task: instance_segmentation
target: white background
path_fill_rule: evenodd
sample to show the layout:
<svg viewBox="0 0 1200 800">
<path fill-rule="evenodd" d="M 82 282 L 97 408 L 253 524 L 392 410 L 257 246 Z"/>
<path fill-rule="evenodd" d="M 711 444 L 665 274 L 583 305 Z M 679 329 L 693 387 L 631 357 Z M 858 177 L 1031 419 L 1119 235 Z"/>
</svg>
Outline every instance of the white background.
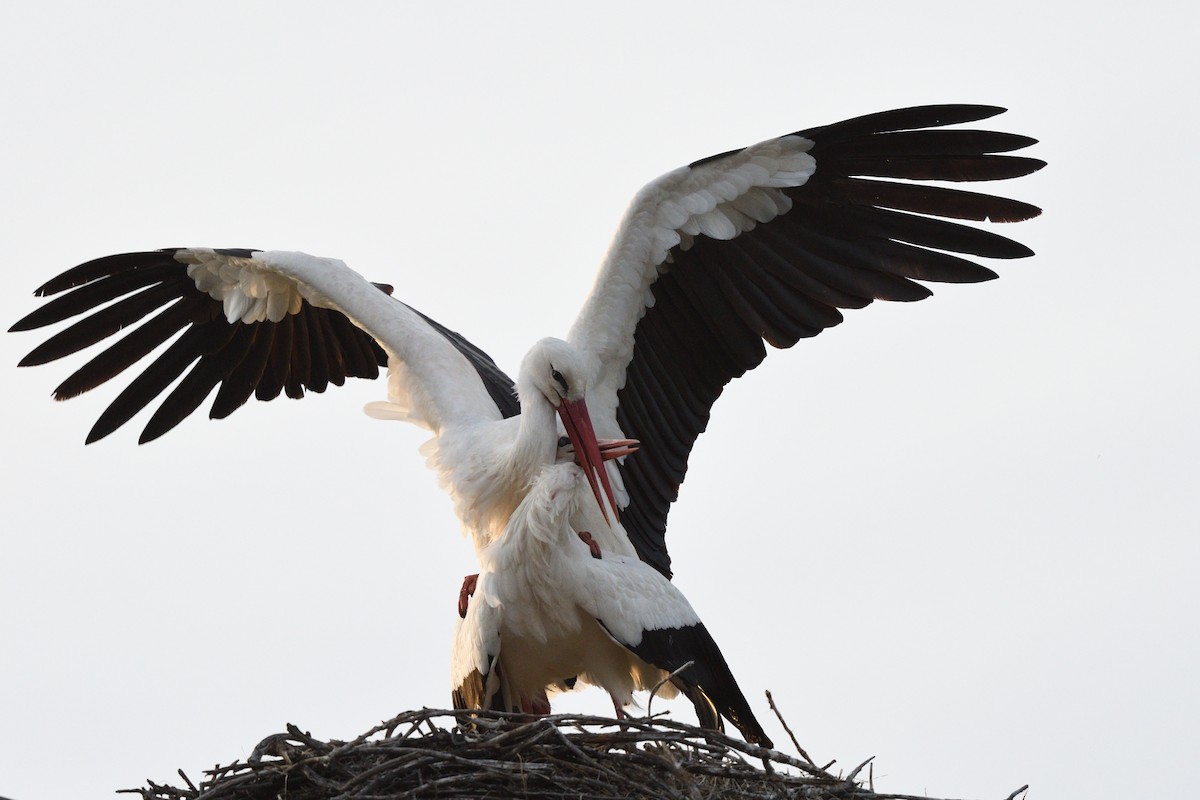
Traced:
<svg viewBox="0 0 1200 800">
<path fill-rule="evenodd" d="M 878 790 L 998 799 L 1027 782 L 1030 798 L 1180 796 L 1192 787 L 1199 710 L 1196 565 L 1200 550 L 1200 337 L 1197 333 L 1196 13 L 1184 4 L 745 3 L 603 4 L 129 4 L 7 5 L 0 74 L 4 119 L 0 179 L 4 327 L 38 306 L 30 291 L 68 266 L 108 253 L 186 245 L 296 249 L 339 258 L 487 349 L 510 372 L 535 338 L 566 333 L 625 204 L 645 181 L 682 163 L 782 133 L 883 109 L 930 102 L 983 102 L 1012 109 L 987 125 L 1038 137 L 1046 171 L 991 188 L 1044 206 L 1041 219 L 1000 230 L 1035 248 L 1037 258 L 997 265 L 999 282 L 941 289 L 919 305 L 871 306 L 729 387 L 697 449 L 669 530 L 678 583 L 705 618 L 771 735 L 786 743 L 761 694 L 769 687 L 809 753 L 847 769 L 874 754 Z M 293 722 L 323 738 L 349 738 L 403 709 L 449 704 L 447 666 L 456 590 L 474 558 L 417 448 L 425 432 L 360 414 L 384 386 L 365 382 L 298 401 L 252 404 L 222 423 L 198 415 L 152 446 L 134 444 L 146 417 L 85 449 L 84 434 L 126 379 L 61 405 L 48 394 L 82 359 L 18 372 L 14 364 L 44 336 L 3 334 L 3 526 L 0 571 L 0 794 L 19 800 L 87 798 L 246 757 L 259 739 Z M 560 698 L 556 710 L 604 711 L 608 700 L 597 691 Z"/>
</svg>

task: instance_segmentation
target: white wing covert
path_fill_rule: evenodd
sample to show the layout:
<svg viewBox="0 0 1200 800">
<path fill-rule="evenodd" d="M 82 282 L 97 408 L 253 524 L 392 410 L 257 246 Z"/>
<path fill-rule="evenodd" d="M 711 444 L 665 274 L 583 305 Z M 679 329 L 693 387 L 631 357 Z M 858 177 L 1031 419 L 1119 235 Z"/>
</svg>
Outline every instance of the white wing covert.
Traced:
<svg viewBox="0 0 1200 800">
<path fill-rule="evenodd" d="M 660 273 L 670 269 L 673 249 L 689 250 L 698 235 L 727 241 L 791 209 L 791 200 L 779 189 L 802 185 L 812 174 L 816 164 L 808 152 L 813 143 L 798 136 L 786 136 L 753 145 L 712 162 L 677 169 L 653 181 L 638 193 L 625 216 L 591 293 L 569 334 L 569 341 L 598 361 L 598 373 L 590 392 L 599 408 L 614 409 L 616 393 L 624 383 L 625 369 L 633 355 L 633 330 L 648 308 L 655 305 L 651 287 Z"/>
</svg>

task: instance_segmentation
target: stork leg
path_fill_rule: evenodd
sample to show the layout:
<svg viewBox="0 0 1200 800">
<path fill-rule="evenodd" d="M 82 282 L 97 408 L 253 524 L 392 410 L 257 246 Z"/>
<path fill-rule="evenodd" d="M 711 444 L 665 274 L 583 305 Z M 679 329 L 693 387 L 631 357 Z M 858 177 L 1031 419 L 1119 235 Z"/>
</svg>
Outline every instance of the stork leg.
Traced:
<svg viewBox="0 0 1200 800">
<path fill-rule="evenodd" d="M 458 613 L 461 619 L 466 617 L 469 599 L 475 592 L 479 576 L 479 573 L 465 576 L 460 591 L 458 602 Z"/>
<path fill-rule="evenodd" d="M 630 719 L 630 715 L 626 712 L 624 710 L 623 706 L 615 695 L 610 694 L 610 698 L 613 704 L 615 713 L 615 718 L 620 721 Z"/>
<path fill-rule="evenodd" d="M 591 554 L 593 558 L 598 559 L 602 557 L 600 547 L 589 532 L 585 531 L 581 531 L 576 533 L 584 543 L 588 545 Z"/>
<path fill-rule="evenodd" d="M 541 717 L 549 715 L 551 711 L 551 707 L 546 692 L 543 690 L 536 695 L 530 698 L 521 700 L 520 704 L 522 712 L 536 717 Z"/>
</svg>

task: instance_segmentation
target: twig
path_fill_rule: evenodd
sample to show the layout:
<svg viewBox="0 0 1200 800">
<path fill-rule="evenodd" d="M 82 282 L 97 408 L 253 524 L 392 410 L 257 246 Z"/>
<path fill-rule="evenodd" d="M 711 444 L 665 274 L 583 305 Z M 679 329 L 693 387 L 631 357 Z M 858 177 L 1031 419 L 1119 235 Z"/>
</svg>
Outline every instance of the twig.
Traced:
<svg viewBox="0 0 1200 800">
<path fill-rule="evenodd" d="M 182 769 L 181 768 L 177 770 L 179 775 L 187 784 L 190 790 L 198 794 L 198 790 Z"/>
<path fill-rule="evenodd" d="M 817 766 L 810 756 L 798 742 L 790 727 L 778 709 L 774 701 L 770 690 L 765 690 L 766 697 L 768 700 L 769 706 L 778 719 L 791 740 L 798 753 L 807 761 L 814 766 Z"/>
<path fill-rule="evenodd" d="M 871 756 L 856 767 L 851 772 L 845 779 L 848 782 L 852 783 L 862 769 L 874 761 L 874 756 Z"/>
<path fill-rule="evenodd" d="M 647 717 L 652 716 L 652 704 L 660 688 L 669 681 L 670 681 L 681 673 L 694 665 L 694 660 L 689 660 L 657 682 L 651 690 L 647 702 Z"/>
</svg>

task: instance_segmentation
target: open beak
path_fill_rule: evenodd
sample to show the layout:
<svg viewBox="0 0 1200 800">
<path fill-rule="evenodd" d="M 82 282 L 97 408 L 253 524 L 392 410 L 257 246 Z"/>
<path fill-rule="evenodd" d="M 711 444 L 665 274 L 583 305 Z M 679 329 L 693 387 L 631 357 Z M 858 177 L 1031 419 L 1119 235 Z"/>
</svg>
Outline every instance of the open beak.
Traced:
<svg viewBox="0 0 1200 800">
<path fill-rule="evenodd" d="M 637 451 L 640 446 L 639 440 L 633 439 L 603 439 L 597 441 L 602 460 L 606 461 L 627 456 Z"/>
<path fill-rule="evenodd" d="M 602 453 L 584 399 L 573 401 L 563 400 L 558 407 L 558 412 L 575 452 L 575 457 L 585 474 L 606 521 L 611 525 L 605 501 L 605 496 L 616 514 L 617 504 L 603 461 L 607 460 Z M 628 450 L 628 440 L 614 440 L 622 444 L 614 448 L 609 449 L 617 453 L 608 457 L 615 458 L 625 454 L 624 450 Z"/>
</svg>

